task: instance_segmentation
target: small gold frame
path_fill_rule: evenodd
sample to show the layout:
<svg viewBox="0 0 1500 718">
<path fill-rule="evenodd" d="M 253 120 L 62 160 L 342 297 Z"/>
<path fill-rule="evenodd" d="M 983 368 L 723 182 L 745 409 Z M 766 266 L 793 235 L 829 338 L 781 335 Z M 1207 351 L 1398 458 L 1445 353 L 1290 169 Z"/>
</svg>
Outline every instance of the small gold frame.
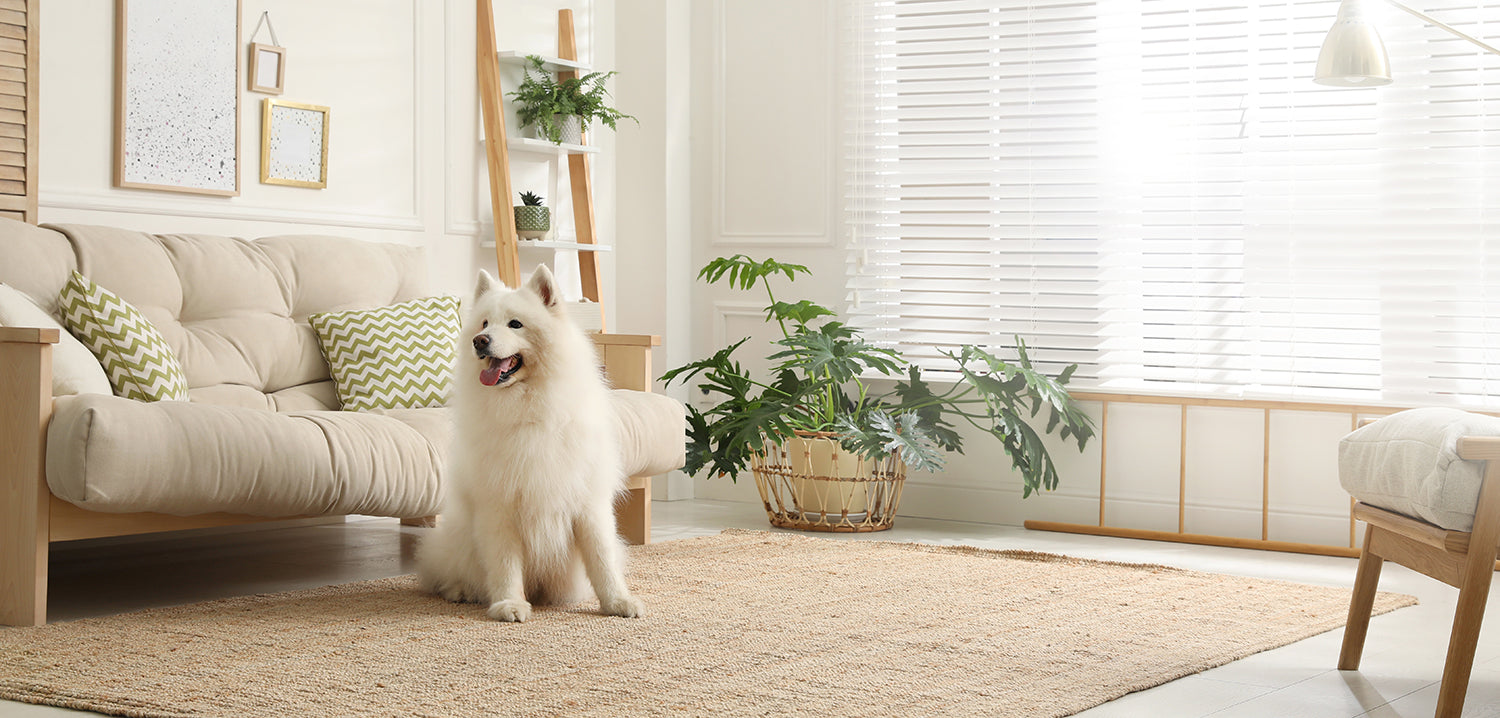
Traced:
<svg viewBox="0 0 1500 718">
<path fill-rule="evenodd" d="M 330 107 L 267 98 L 263 100 L 261 163 L 260 182 L 270 184 L 312 188 L 325 188 L 327 183 Z M 308 123 L 303 111 L 321 114 L 321 122 Z M 316 180 L 312 180 L 312 163 L 315 155 L 317 159 Z M 316 141 L 318 146 L 314 149 L 310 140 Z M 273 159 L 277 166 L 273 176 Z"/>
<path fill-rule="evenodd" d="M 285 48 L 272 45 L 257 43 L 251 43 L 248 79 L 248 91 L 266 94 L 281 95 L 284 89 L 285 59 Z M 269 75 L 269 68 L 262 65 L 274 61 L 275 76 L 273 84 L 268 85 L 259 83 L 261 72 L 265 69 Z"/>
</svg>

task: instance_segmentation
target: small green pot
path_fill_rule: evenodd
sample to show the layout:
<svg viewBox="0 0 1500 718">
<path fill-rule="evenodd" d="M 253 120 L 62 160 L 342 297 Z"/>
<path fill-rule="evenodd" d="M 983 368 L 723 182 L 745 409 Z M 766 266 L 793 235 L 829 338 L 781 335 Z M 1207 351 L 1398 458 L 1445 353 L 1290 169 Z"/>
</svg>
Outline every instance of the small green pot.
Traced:
<svg viewBox="0 0 1500 718">
<path fill-rule="evenodd" d="M 525 238 L 538 239 L 544 236 L 550 228 L 550 208 L 543 206 L 520 205 L 514 207 L 515 223 L 518 235 Z"/>
</svg>

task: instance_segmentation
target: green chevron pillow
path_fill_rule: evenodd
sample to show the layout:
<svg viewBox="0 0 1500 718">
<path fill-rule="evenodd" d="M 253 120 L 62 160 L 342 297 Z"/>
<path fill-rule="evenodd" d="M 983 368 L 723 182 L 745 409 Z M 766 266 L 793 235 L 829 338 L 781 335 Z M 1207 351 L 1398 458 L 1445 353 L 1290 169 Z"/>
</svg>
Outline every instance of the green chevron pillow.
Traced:
<svg viewBox="0 0 1500 718">
<path fill-rule="evenodd" d="M 376 309 L 313 314 L 309 318 L 329 365 L 343 409 L 349 411 L 440 406 L 446 402 L 451 383 L 455 344 L 460 330 L 459 299 L 455 297 L 428 297 Z"/>
<path fill-rule="evenodd" d="M 59 299 L 64 321 L 69 331 L 91 350 L 105 370 L 116 395 L 141 401 L 188 400 L 188 387 L 184 372 L 170 346 L 154 326 L 134 306 L 75 271 L 60 293 Z"/>
</svg>

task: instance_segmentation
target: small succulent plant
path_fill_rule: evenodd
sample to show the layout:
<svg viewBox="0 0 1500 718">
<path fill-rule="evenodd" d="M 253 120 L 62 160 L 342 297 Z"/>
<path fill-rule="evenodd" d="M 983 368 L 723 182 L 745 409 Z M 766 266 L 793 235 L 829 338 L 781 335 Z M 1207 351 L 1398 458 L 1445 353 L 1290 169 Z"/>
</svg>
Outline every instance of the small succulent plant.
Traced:
<svg viewBox="0 0 1500 718">
<path fill-rule="evenodd" d="M 542 206 L 543 204 L 544 198 L 530 191 L 520 193 L 520 198 L 523 203 L 523 206 Z"/>
</svg>

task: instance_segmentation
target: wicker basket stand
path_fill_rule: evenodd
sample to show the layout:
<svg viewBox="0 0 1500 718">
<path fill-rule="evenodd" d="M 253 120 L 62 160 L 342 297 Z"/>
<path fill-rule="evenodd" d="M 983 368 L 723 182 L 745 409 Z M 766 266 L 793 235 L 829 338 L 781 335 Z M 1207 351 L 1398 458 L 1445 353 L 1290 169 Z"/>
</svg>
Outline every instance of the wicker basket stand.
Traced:
<svg viewBox="0 0 1500 718">
<path fill-rule="evenodd" d="M 872 461 L 845 451 L 833 432 L 800 432 L 780 444 L 770 444 L 752 459 L 751 468 L 771 524 L 778 527 L 814 531 L 837 532 L 869 532 L 889 529 L 894 520 L 906 474 L 906 466 L 897 453 Z"/>
</svg>

